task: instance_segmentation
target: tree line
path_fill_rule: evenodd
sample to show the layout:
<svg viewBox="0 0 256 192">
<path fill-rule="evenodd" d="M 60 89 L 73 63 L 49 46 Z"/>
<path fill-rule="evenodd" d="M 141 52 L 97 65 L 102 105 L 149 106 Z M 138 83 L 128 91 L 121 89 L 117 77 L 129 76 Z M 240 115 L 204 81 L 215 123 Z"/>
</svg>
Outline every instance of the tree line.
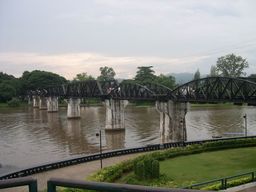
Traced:
<svg viewBox="0 0 256 192">
<path fill-rule="evenodd" d="M 78 74 L 70 81 L 59 75 L 54 73 L 45 71 L 35 70 L 31 72 L 25 71 L 20 78 L 15 78 L 14 76 L 6 74 L 7 73 L 0 72 L 0 102 L 6 102 L 14 98 L 21 98 L 26 95 L 27 90 L 34 90 L 38 88 L 44 88 L 57 85 L 64 84 L 70 82 L 83 81 L 88 80 L 92 80 L 96 79 L 100 81 L 109 81 L 114 80 L 116 74 L 113 68 L 105 66 L 100 68 L 100 75 L 96 78 L 84 72 Z M 236 77 L 240 77 L 245 75 L 244 69 L 249 67 L 247 60 L 233 54 L 231 54 L 218 58 L 216 65 L 211 67 L 210 71 L 209 76 L 219 76 Z M 135 76 L 133 79 L 138 83 L 141 84 L 151 83 L 152 82 L 164 85 L 172 89 L 177 85 L 174 77 L 170 75 L 166 75 L 162 74 L 158 75 L 155 75 L 155 71 L 153 70 L 153 66 L 139 66 Z M 200 75 L 199 68 L 194 75 L 194 79 L 199 79 Z M 252 75 L 249 77 L 256 77 L 256 75 Z"/>
<path fill-rule="evenodd" d="M 249 67 L 248 61 L 244 58 L 240 56 L 238 56 L 232 53 L 221 57 L 217 59 L 216 65 L 212 65 L 210 69 L 209 75 L 206 76 L 211 77 L 215 77 L 219 76 L 226 77 L 231 77 L 235 78 L 240 77 L 244 77 L 246 76 L 246 72 L 245 74 L 244 70 Z M 194 75 L 194 80 L 202 78 L 201 77 L 200 72 L 198 68 Z M 256 78 L 256 74 L 252 74 L 247 78 Z"/>
</svg>

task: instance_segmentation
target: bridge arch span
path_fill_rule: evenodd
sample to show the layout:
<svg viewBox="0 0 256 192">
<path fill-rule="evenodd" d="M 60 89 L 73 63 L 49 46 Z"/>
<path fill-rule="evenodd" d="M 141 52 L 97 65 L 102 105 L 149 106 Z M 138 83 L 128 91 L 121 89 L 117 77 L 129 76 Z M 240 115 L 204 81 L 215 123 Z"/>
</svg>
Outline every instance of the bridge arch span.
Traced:
<svg viewBox="0 0 256 192">
<path fill-rule="evenodd" d="M 174 96 L 174 100 L 178 102 L 195 102 L 199 103 L 222 102 L 247 103 L 252 104 L 256 104 L 256 83 L 245 79 L 226 77 L 207 77 L 202 79 L 194 80 L 179 86 L 172 91 L 172 95 Z"/>
</svg>

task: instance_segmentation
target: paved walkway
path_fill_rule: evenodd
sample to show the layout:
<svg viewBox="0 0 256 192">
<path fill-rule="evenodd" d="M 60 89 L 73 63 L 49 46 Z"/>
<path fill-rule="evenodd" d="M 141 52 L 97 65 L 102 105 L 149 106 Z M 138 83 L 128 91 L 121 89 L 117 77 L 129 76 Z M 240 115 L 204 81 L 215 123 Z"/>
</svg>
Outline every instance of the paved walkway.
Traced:
<svg viewBox="0 0 256 192">
<path fill-rule="evenodd" d="M 78 180 L 85 180 L 85 178 L 93 173 L 98 171 L 100 168 L 100 161 L 98 160 L 99 161 L 94 161 L 80 164 L 54 170 L 41 173 L 32 175 L 32 177 L 37 179 L 39 191 L 43 191 L 47 186 L 47 181 L 51 178 L 64 178 Z M 142 154 L 143 153 L 137 153 L 139 154 L 122 155 L 124 156 L 115 157 L 104 159 L 103 160 L 103 167 L 112 165 L 128 159 L 134 158 Z M 13 188 L 1 190 L 1 192 L 28 192 L 27 187 L 15 187 L 17 188 Z"/>
<path fill-rule="evenodd" d="M 241 185 L 236 187 L 230 188 L 226 190 L 223 191 L 228 192 L 256 192 L 256 182 L 251 182 L 253 183 L 244 184 L 246 185 Z"/>
</svg>

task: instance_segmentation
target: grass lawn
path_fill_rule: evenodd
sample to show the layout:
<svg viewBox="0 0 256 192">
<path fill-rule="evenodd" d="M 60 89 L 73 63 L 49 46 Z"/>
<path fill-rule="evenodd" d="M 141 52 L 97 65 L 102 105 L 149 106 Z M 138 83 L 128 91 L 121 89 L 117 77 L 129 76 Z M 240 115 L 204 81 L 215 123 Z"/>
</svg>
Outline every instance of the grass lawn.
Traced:
<svg viewBox="0 0 256 192">
<path fill-rule="evenodd" d="M 256 165 L 255 161 L 256 153 L 256 147 L 250 147 L 246 148 L 240 148 L 208 152 L 172 158 L 162 161 L 160 161 L 160 174 L 162 175 L 159 179 L 143 180 L 139 180 L 135 177 L 133 172 L 127 173 L 122 177 L 115 182 L 119 183 L 126 183 L 131 184 L 146 185 L 166 187 L 174 188 L 177 187 L 185 187 L 190 185 L 194 183 L 198 183 L 210 180 L 252 171 L 256 170 Z"/>
<path fill-rule="evenodd" d="M 251 171 L 256 170 L 256 165 L 255 161 L 256 153 L 256 147 L 251 147 L 249 148 L 242 148 L 225 150 L 191 155 L 178 157 L 166 160 L 160 162 L 160 171 L 163 175 L 163 173 L 178 186 L 183 186 L 191 183 L 192 182 L 201 182 L 213 179 L 222 177 L 235 175 L 237 174 Z"/>
</svg>

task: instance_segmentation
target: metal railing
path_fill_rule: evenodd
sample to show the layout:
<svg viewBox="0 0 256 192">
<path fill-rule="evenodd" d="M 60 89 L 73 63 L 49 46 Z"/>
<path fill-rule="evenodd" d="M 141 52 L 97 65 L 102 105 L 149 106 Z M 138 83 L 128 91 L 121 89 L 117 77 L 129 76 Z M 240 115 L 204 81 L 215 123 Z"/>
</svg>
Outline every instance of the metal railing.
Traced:
<svg viewBox="0 0 256 192">
<path fill-rule="evenodd" d="M 249 179 L 247 183 L 252 182 L 256 180 L 255 175 L 256 171 L 252 171 L 254 172 L 248 172 L 231 176 L 218 179 L 216 179 L 208 181 L 195 184 L 189 186 L 184 188 L 185 189 L 190 189 L 197 188 L 197 189 L 203 186 L 206 186 L 210 184 L 215 184 L 219 183 L 220 187 L 220 189 L 226 189 L 230 186 L 229 185 L 228 181 L 229 182 L 237 178 L 242 178 L 247 179 L 247 178 Z M 242 184 L 244 184 L 243 182 Z"/>
<path fill-rule="evenodd" d="M 56 192 L 56 188 L 57 186 L 69 188 L 84 189 L 101 191 L 108 192 L 198 192 L 198 190 L 186 189 L 175 189 L 165 188 L 153 187 L 136 185 L 120 184 L 109 183 L 99 182 L 95 182 L 81 181 L 75 180 L 61 179 L 53 178 L 49 180 L 48 179 L 47 186 L 48 192 Z"/>
<path fill-rule="evenodd" d="M 25 178 L 20 178 L 5 180 L 0 181 L 0 189 L 10 188 L 24 186 L 28 186 L 29 190 L 29 192 L 37 192 L 37 180 L 32 178 L 33 177 L 23 177 Z"/>
<path fill-rule="evenodd" d="M 1 175 L 0 176 L 0 180 L 6 179 L 10 179 L 14 178 L 23 177 L 51 170 L 69 166 L 78 164 L 92 161 L 102 159 L 119 156 L 129 154 L 139 153 L 165 149 L 177 147 L 184 147 L 188 145 L 198 144 L 202 144 L 207 142 L 224 141 L 237 139 L 256 138 L 256 136 L 249 136 L 245 137 L 223 138 L 213 139 L 203 140 L 193 141 L 177 142 L 173 142 L 162 144 L 149 145 L 144 147 L 140 147 L 124 149 L 105 152 L 104 152 L 100 155 L 99 153 L 90 155 L 62 160 L 57 162 L 47 163 L 24 169 L 5 174 Z"/>
</svg>

